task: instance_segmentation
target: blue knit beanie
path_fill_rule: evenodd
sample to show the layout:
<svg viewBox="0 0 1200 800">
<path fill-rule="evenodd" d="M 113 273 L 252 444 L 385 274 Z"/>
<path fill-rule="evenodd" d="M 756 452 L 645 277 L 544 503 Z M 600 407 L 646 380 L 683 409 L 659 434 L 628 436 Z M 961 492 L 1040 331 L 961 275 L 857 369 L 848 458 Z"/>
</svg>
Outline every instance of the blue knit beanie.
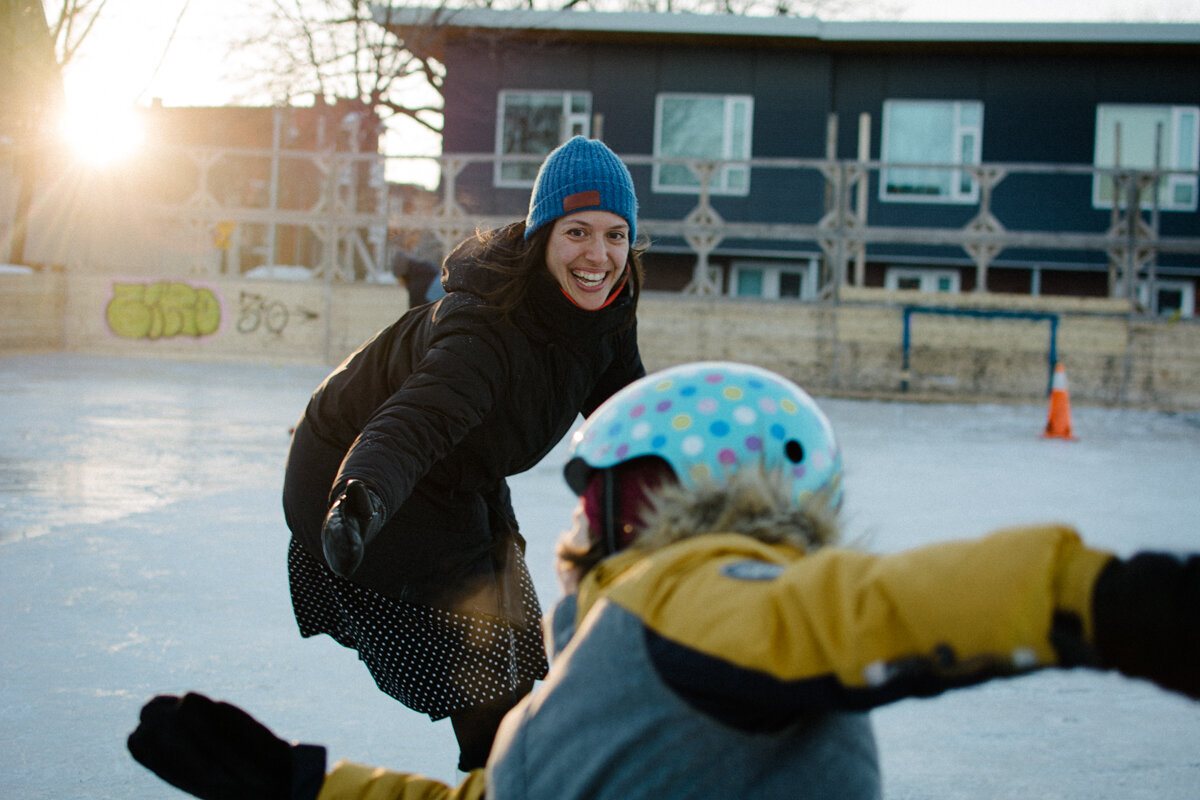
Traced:
<svg viewBox="0 0 1200 800">
<path fill-rule="evenodd" d="M 637 201 L 631 176 L 627 168 L 615 154 L 602 141 L 576 136 L 549 154 L 540 169 L 531 195 L 525 233 L 526 240 L 542 226 L 574 211 L 596 209 L 618 214 L 628 222 L 630 242 L 636 238 Z"/>
</svg>

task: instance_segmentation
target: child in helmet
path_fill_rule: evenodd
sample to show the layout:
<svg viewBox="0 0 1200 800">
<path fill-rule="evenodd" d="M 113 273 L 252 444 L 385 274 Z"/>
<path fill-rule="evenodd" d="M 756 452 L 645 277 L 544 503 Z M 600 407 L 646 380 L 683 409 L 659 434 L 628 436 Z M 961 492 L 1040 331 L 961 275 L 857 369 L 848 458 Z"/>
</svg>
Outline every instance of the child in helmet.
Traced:
<svg viewBox="0 0 1200 800">
<path fill-rule="evenodd" d="M 1060 526 L 1014 528 L 974 540 L 937 544 L 893 555 L 874 555 L 839 546 L 837 514 L 842 494 L 842 459 L 831 426 L 818 406 L 798 387 L 770 371 L 716 361 L 680 366 L 638 380 L 604 403 L 574 435 L 565 478 L 581 498 L 572 528 L 558 544 L 558 569 L 566 593 L 546 621 L 552 665 L 546 681 L 504 718 L 485 772 L 475 771 L 456 789 L 415 776 L 341 763 L 324 779 L 319 798 L 412 797 L 508 798 L 881 797 L 881 781 L 868 709 L 900 698 L 922 696 L 1048 667 L 1112 668 L 1200 700 L 1200 559 L 1143 553 L 1125 561 L 1084 545 L 1074 530 Z M 158 731 L 172 732 L 186 702 L 158 699 L 161 707 L 131 738 L 131 750 L 154 770 Z M 287 764 L 303 763 L 312 753 L 295 747 Z"/>
</svg>

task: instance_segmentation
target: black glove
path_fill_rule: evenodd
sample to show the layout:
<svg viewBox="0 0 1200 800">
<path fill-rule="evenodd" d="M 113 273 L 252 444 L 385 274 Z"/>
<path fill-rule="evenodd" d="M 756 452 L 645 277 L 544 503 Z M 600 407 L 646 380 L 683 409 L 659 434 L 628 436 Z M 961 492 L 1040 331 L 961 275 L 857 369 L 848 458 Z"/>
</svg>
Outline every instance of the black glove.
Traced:
<svg viewBox="0 0 1200 800">
<path fill-rule="evenodd" d="M 372 541 L 382 527 L 386 517 L 382 500 L 361 481 L 351 480 L 332 505 L 324 521 L 321 534 L 324 555 L 330 568 L 340 576 L 348 578 L 361 563 L 366 545 Z"/>
<path fill-rule="evenodd" d="M 1148 679 L 1163 687 L 1200 700 L 1200 555 L 1184 559 L 1165 554 L 1142 553 L 1126 561 L 1114 559 L 1101 571 L 1093 591 L 1093 609 L 1096 647 L 1103 665 L 1129 676 Z"/>
<path fill-rule="evenodd" d="M 238 707 L 193 693 L 181 697 L 159 694 L 142 708 L 138 727 L 128 738 L 128 749 L 134 758 L 165 781 L 203 800 L 257 800 L 263 798 L 282 800 L 315 800 L 323 783 L 326 759 L 324 747 L 304 744 L 291 745 L 276 737 L 265 727 Z"/>
</svg>

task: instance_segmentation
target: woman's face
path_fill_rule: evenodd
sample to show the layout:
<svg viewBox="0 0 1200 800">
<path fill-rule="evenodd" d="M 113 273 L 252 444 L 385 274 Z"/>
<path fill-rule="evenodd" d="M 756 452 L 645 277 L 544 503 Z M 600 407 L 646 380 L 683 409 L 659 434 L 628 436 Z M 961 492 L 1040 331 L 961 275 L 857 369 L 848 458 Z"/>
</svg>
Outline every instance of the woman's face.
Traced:
<svg viewBox="0 0 1200 800">
<path fill-rule="evenodd" d="M 602 306 L 623 275 L 630 248 L 628 223 L 617 214 L 599 210 L 587 210 L 569 214 L 555 221 L 547 245 L 545 258 L 548 269 L 567 295 L 581 308 L 594 311 Z"/>
</svg>

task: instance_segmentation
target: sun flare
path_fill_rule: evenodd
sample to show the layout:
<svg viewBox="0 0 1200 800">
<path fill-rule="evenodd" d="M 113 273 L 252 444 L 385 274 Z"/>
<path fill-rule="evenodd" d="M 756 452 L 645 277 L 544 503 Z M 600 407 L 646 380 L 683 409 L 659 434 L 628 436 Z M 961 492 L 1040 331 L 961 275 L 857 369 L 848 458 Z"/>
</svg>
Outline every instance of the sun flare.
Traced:
<svg viewBox="0 0 1200 800">
<path fill-rule="evenodd" d="M 62 136 L 75 154 L 82 160 L 94 166 L 110 166 L 125 160 L 135 154 L 143 142 L 144 132 L 140 118 L 132 109 L 102 107 L 72 107 L 64 116 L 61 127 Z"/>
</svg>

